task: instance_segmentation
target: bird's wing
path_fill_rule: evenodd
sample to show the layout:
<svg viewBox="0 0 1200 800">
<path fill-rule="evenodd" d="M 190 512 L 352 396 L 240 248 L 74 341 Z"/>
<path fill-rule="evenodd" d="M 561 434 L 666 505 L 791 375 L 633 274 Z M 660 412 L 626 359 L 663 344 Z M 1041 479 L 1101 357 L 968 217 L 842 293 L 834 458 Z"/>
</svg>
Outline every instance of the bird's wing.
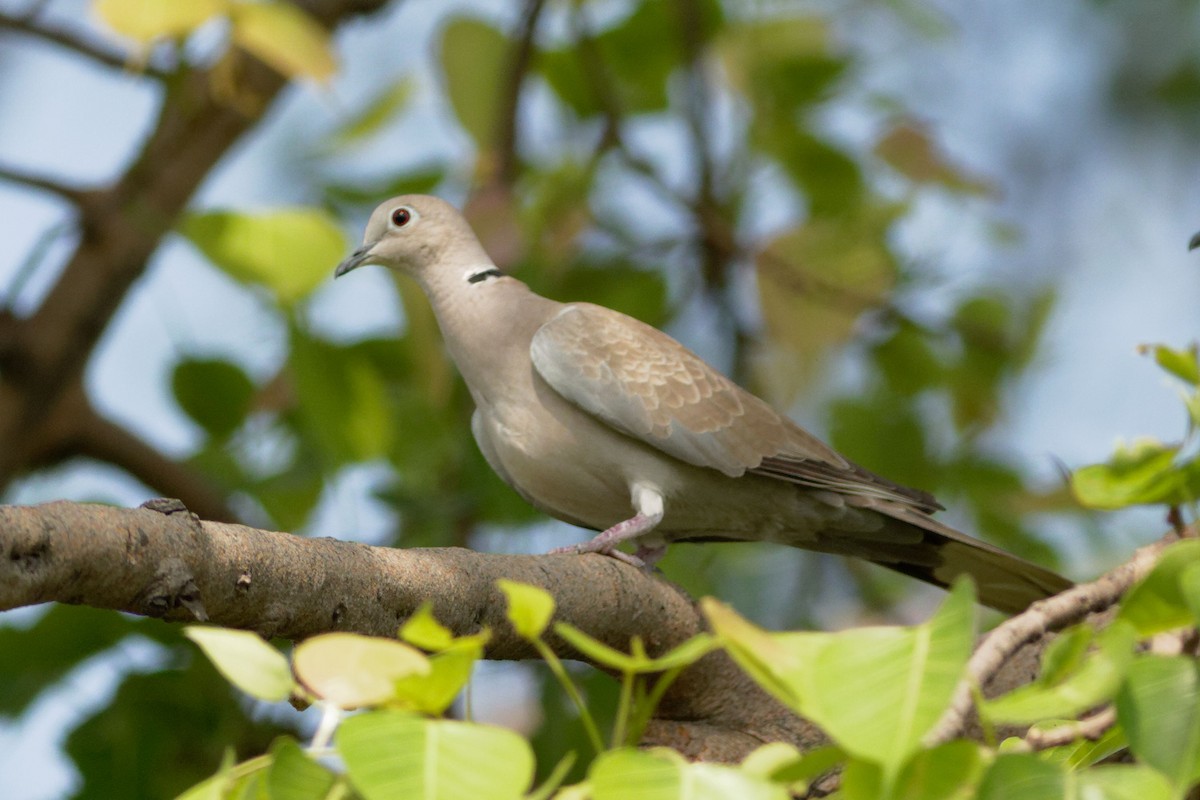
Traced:
<svg viewBox="0 0 1200 800">
<path fill-rule="evenodd" d="M 531 343 L 531 357 L 538 374 L 559 394 L 621 432 L 639 439 L 684 462 L 717 470 L 734 477 L 759 468 L 767 458 L 795 467 L 786 479 L 800 481 L 810 464 L 813 480 L 825 485 L 832 475 L 853 474 L 852 465 L 832 449 L 726 378 L 668 335 L 619 312 L 586 303 L 570 304 L 538 329 Z"/>
</svg>

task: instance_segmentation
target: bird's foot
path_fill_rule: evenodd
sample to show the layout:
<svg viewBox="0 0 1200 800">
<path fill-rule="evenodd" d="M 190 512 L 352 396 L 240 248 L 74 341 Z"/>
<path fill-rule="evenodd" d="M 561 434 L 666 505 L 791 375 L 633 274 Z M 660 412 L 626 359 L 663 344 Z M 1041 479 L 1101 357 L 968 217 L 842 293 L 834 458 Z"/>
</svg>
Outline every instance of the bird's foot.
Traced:
<svg viewBox="0 0 1200 800">
<path fill-rule="evenodd" d="M 639 546 L 637 555 L 631 555 L 615 548 L 621 543 L 633 539 L 653 529 L 661 519 L 661 513 L 654 515 L 639 513 L 632 518 L 622 521 L 602 532 L 589 541 L 551 550 L 550 554 L 561 554 L 565 553 L 578 554 L 593 552 L 609 556 L 628 564 L 640 568 L 650 565 L 665 552 L 665 546 L 657 547 Z"/>
</svg>

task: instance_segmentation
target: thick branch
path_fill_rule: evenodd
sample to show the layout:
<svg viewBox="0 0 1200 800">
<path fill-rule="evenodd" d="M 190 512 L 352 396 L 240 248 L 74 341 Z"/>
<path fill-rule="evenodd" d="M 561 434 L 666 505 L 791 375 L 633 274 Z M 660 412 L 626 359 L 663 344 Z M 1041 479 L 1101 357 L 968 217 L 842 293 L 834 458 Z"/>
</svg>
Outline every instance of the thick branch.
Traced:
<svg viewBox="0 0 1200 800">
<path fill-rule="evenodd" d="M 214 165 L 243 133 L 255 126 L 287 80 L 253 57 L 240 53 L 235 67 L 239 82 L 236 108 L 212 90 L 212 77 L 208 71 L 189 72 L 170 82 L 154 129 L 135 162 L 112 188 L 87 194 L 81 199 L 81 239 L 60 277 L 36 312 L 18 325 L 0 345 L 5 379 L 0 385 L 0 489 L 27 466 L 40 448 L 47 415 L 56 407 L 59 397 L 77 381 L 97 341 L 130 287 L 142 273 L 148 259 Z M 385 0 L 313 0 L 304 5 L 322 23 L 331 27 L 347 15 L 378 9 Z"/>
<path fill-rule="evenodd" d="M 0 506 L 0 610 L 55 600 L 181 621 L 203 618 L 218 624 L 296 640 L 335 630 L 393 637 L 402 621 L 424 602 L 431 601 L 438 619 L 460 635 L 491 628 L 490 659 L 533 658 L 533 650 L 512 631 L 504 616 L 505 604 L 494 583 L 501 577 L 542 586 L 558 601 L 557 616 L 616 648 L 627 649 L 631 635 L 641 635 L 651 653 L 661 653 L 701 631 L 703 623 L 690 598 L 664 580 L 600 556 L 502 556 L 453 548 L 404 550 L 373 547 L 326 538 L 311 539 L 237 525 L 200 521 L 179 504 L 129 510 L 103 506 L 60 502 L 34 507 Z M 763 741 L 787 741 L 806 749 L 820 738 L 814 729 L 769 698 L 722 653 L 713 653 L 684 673 L 669 691 L 647 735 L 647 742 L 672 746 L 692 756 L 712 760 L 736 760 Z M 564 642 L 551 640 L 551 645 L 565 657 L 578 657 Z"/>
</svg>

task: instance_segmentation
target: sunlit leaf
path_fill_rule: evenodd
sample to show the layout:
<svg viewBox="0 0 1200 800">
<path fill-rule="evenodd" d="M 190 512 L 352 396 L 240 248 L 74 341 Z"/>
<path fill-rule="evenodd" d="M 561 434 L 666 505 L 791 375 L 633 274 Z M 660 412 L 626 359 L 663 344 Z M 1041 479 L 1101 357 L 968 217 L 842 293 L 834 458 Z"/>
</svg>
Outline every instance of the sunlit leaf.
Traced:
<svg viewBox="0 0 1200 800">
<path fill-rule="evenodd" d="M 800 693 L 802 714 L 816 722 L 846 751 L 879 764 L 894 774 L 920 746 L 921 739 L 937 723 L 949 702 L 966 667 L 974 636 L 974 592 L 969 581 L 958 581 L 936 614 L 927 623 L 911 628 L 859 628 L 834 634 L 828 645 L 817 652 L 813 663 L 808 667 Z"/>
<path fill-rule="evenodd" d="M 367 706 L 385 702 L 395 697 L 397 681 L 412 675 L 427 675 L 430 671 L 429 660 L 418 650 L 399 641 L 350 633 L 339 632 L 313 636 L 295 647 L 293 662 L 296 676 L 305 687 L 319 698 L 345 709 Z"/>
<path fill-rule="evenodd" d="M 315 19 L 296 5 L 282 0 L 260 0 L 256 2 L 237 3 L 231 9 L 232 38 L 237 44 L 257 57 L 288 78 L 302 77 L 325 83 L 337 69 L 328 33 Z"/>
<path fill-rule="evenodd" d="M 483 655 L 483 647 L 486 637 L 462 637 L 450 648 L 429 657 L 430 670 L 427 674 L 409 676 L 396 681 L 394 687 L 395 706 L 414 710 L 431 715 L 442 715 L 471 679 L 475 664 Z"/>
<path fill-rule="evenodd" d="M 342 723 L 335 739 L 355 789 L 367 800 L 393 800 L 397 798 L 421 798 L 425 800 L 457 800 L 477 797 L 492 800 L 515 800 L 521 797 L 532 782 L 534 770 L 533 756 L 526 741 L 516 733 L 497 727 L 453 721 L 429 720 L 398 712 L 382 711 L 353 716 Z"/>
<path fill-rule="evenodd" d="M 1146 577 L 1128 591 L 1121 602 L 1118 618 L 1133 625 L 1140 636 L 1145 637 L 1187 625 L 1200 618 L 1189 602 L 1197 575 L 1193 569 L 1200 561 L 1200 541 L 1190 539 L 1173 543 L 1163 551 L 1154 567 Z"/>
<path fill-rule="evenodd" d="M 1155 440 L 1144 439 L 1118 449 L 1108 463 L 1087 466 L 1076 470 L 1071 477 L 1071 487 L 1076 497 L 1083 506 L 1104 509 L 1114 509 L 1133 505 L 1160 504 L 1181 505 L 1196 501 L 1200 496 L 1200 461 L 1192 460 L 1177 464 L 1178 447 L 1163 444 Z"/>
<path fill-rule="evenodd" d="M 332 268 L 345 256 L 347 245 L 340 227 L 324 212 L 315 209 L 295 208 L 252 214 L 227 211 L 217 211 L 188 214 L 181 226 L 181 232 L 215 264 L 238 281 L 268 287 L 285 307 L 293 305 L 330 277 Z"/>
<path fill-rule="evenodd" d="M 210 627 L 188 626 L 184 631 L 185 635 L 199 646 L 222 674 L 238 688 L 254 697 L 271 702 L 287 699 L 295 686 L 286 657 L 255 633 L 247 631 Z"/>
<path fill-rule="evenodd" d="M 1148 345 L 1143 345 L 1139 348 L 1139 352 L 1146 353 L 1152 353 L 1157 364 L 1169 373 L 1193 386 L 1200 386 L 1200 353 L 1197 346 L 1194 342 L 1187 350 L 1177 350 L 1162 344 Z"/>
<path fill-rule="evenodd" d="M 450 646 L 454 641 L 453 633 L 447 628 L 439 623 L 433 613 L 431 601 L 426 601 L 404 622 L 399 631 L 400 638 L 413 645 L 428 651 L 440 651 Z"/>
<path fill-rule="evenodd" d="M 911 628 L 883 627 L 853 629 L 834 634 L 767 634 L 710 600 L 701 606 L 712 627 L 732 655 L 758 682 L 792 708 L 819 725 L 844 751 L 880 765 L 894 776 L 943 713 L 964 670 L 972 643 L 974 594 L 968 581 L 959 581 L 936 614 L 925 624 Z"/>
<path fill-rule="evenodd" d="M 785 800 L 789 795 L 783 786 L 753 774 L 725 765 L 706 763 L 689 763 L 676 753 L 665 749 L 650 751 L 623 749 L 603 753 L 593 764 L 589 774 L 592 800 L 625 800 L 630 797 L 639 800 L 723 800 L 728 797 L 743 800 Z"/>
<path fill-rule="evenodd" d="M 505 596 L 507 603 L 506 615 L 520 637 L 532 640 L 540 638 L 552 618 L 555 608 L 555 604 L 552 594 L 539 587 L 500 578 L 497 582 L 498 587 Z"/>
<path fill-rule="evenodd" d="M 96 0 L 91 6 L 103 22 L 118 33 L 144 43 L 160 38 L 185 36 L 214 17 L 225 13 L 232 4 L 227 0 L 190 0 L 183 2 L 176 0 Z"/>
</svg>

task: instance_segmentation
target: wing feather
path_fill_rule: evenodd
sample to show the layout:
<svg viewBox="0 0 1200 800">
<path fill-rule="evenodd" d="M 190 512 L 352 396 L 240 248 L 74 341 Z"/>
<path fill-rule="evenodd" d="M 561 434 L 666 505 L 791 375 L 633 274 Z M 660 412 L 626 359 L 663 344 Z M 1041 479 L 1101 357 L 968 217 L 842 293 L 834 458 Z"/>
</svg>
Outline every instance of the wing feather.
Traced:
<svg viewBox="0 0 1200 800">
<path fill-rule="evenodd" d="M 765 458 L 778 456 L 790 462 L 817 462 L 835 470 L 849 470 L 851 465 L 843 457 L 715 370 L 669 336 L 630 317 L 597 305 L 572 303 L 538 330 L 531 343 L 531 358 L 539 375 L 560 395 L 619 430 L 688 463 L 714 469 L 735 477 L 760 466 Z"/>
</svg>

